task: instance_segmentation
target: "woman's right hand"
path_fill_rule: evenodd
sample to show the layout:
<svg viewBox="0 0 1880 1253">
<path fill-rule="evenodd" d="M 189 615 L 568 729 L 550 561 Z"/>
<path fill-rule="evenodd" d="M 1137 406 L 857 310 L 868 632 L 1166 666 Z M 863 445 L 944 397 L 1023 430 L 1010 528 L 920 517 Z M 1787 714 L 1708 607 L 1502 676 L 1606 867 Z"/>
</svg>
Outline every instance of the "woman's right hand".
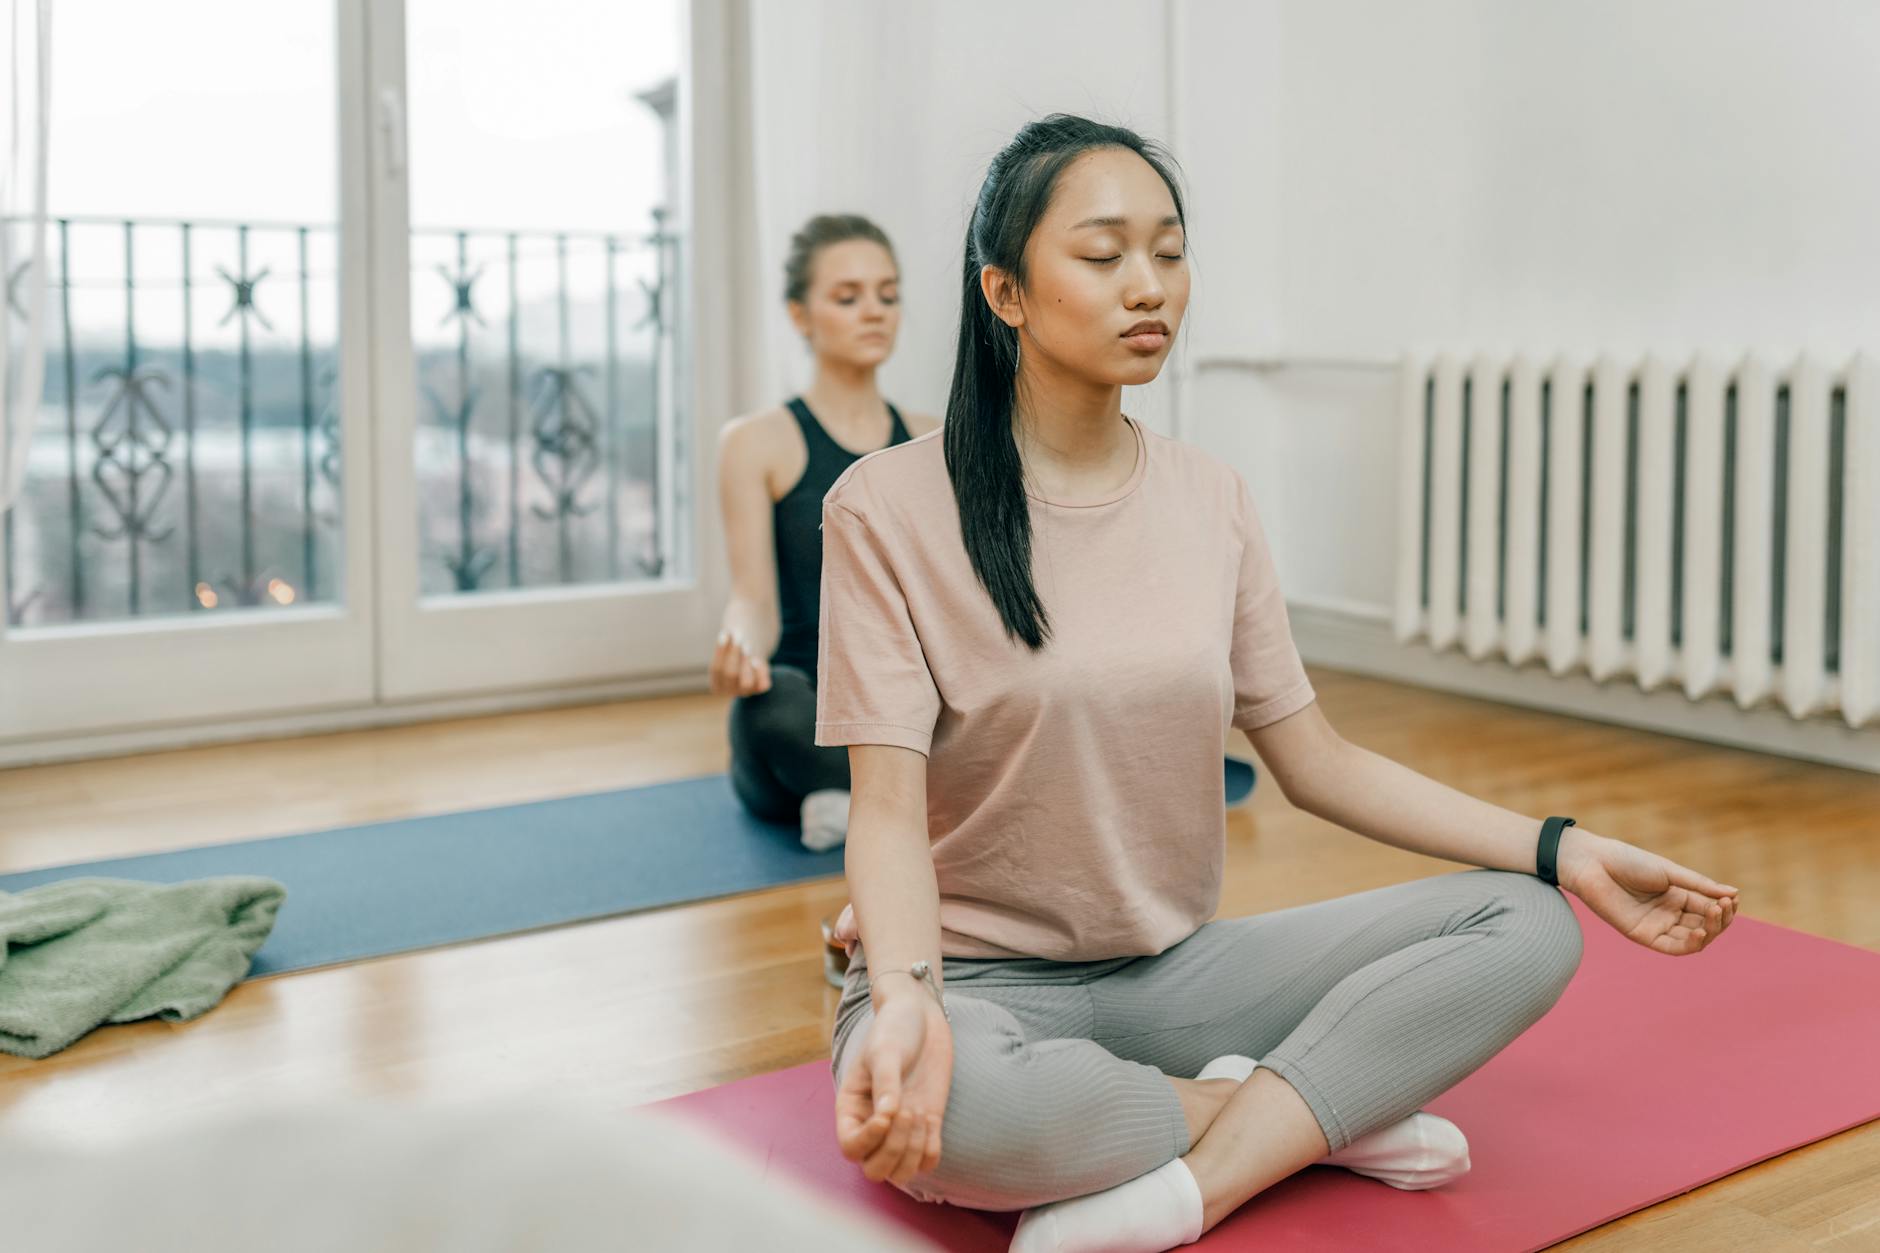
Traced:
<svg viewBox="0 0 1880 1253">
<path fill-rule="evenodd" d="M 710 690 L 714 695 L 749 696 L 767 691 L 772 684 L 767 660 L 752 655 L 741 633 L 727 628 L 720 633 L 710 667 Z"/>
<path fill-rule="evenodd" d="M 911 978 L 895 977 L 908 987 L 878 1004 L 861 1051 L 848 1066 L 836 1099 L 837 1137 L 844 1157 L 863 1163 L 866 1178 L 904 1184 L 915 1175 L 933 1169 L 940 1161 L 942 1124 L 952 1077 L 953 1047 L 950 1025 L 930 991 Z"/>
<path fill-rule="evenodd" d="M 832 929 L 833 938 L 842 943 L 847 955 L 852 958 L 859 943 L 859 928 L 855 918 L 853 902 L 846 904 L 837 917 Z"/>
</svg>

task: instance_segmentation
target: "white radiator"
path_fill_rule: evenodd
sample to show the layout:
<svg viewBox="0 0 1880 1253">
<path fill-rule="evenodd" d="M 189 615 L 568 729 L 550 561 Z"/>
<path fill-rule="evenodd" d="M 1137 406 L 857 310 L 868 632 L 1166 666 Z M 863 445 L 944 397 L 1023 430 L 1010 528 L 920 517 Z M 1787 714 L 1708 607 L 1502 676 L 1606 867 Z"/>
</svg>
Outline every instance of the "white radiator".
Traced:
<svg viewBox="0 0 1880 1253">
<path fill-rule="evenodd" d="M 1762 360 L 1586 361 L 1441 355 L 1407 360 L 1402 369 L 1402 438 L 1395 632 L 1401 642 L 1423 637 L 1438 651 L 1457 645 L 1475 661 L 1541 662 L 1556 676 L 1583 667 L 1595 681 L 1630 675 L 1643 690 L 1676 683 L 1692 701 L 1722 690 L 1744 709 L 1772 699 L 1797 718 L 1834 712 L 1855 728 L 1880 716 L 1880 361 L 1867 354 L 1835 366 L 1807 356 L 1788 364 Z"/>
</svg>

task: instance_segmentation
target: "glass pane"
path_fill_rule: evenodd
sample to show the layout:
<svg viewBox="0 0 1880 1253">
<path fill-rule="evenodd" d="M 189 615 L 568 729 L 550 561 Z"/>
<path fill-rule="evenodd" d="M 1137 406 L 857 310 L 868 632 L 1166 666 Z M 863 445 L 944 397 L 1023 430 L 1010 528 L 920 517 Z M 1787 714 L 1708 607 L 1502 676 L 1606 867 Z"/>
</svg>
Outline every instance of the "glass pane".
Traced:
<svg viewBox="0 0 1880 1253">
<path fill-rule="evenodd" d="M 337 602 L 342 596 L 341 454 L 337 378 L 338 275 L 335 38 L 332 4 L 305 0 L 257 5 L 230 0 L 156 6 L 134 0 L 60 0 L 53 49 L 50 153 L 46 388 L 32 443 L 24 500 L 6 519 L 8 621 L 26 627 Z"/>
<path fill-rule="evenodd" d="M 526 38 L 518 38 L 518 9 L 492 0 L 409 0 L 407 45 L 412 219 L 410 288 L 418 413 L 415 451 L 420 532 L 420 593 L 430 595 L 661 578 L 677 546 L 662 522 L 673 448 L 671 307 L 677 249 L 666 226 L 676 159 L 674 100 L 679 53 L 679 0 L 632 5 L 564 0 L 528 9 Z"/>
</svg>

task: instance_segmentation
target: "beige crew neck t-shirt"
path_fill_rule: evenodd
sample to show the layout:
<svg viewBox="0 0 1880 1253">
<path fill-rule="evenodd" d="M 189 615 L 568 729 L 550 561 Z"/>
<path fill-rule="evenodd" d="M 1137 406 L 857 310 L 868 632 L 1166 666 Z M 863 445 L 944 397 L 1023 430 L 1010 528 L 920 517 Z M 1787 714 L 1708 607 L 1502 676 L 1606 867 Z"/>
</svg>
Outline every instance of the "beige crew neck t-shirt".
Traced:
<svg viewBox="0 0 1880 1253">
<path fill-rule="evenodd" d="M 1301 710 L 1315 695 L 1294 644 L 1266 537 L 1240 474 L 1211 455 L 1125 419 L 1139 442 L 1133 474 L 1105 498 L 1069 504 L 1028 492 L 1034 583 L 1052 630 L 1039 652 L 1008 636 L 966 553 L 943 448 L 944 428 L 866 455 L 846 469 L 824 498 L 816 745 L 895 744 L 927 755 L 928 830 L 937 876 L 942 957 L 1037 957 L 1068 962 L 1159 953 L 1191 934 L 1218 909 L 1225 847 L 1222 759 L 1229 728 L 1256 729 Z"/>
</svg>

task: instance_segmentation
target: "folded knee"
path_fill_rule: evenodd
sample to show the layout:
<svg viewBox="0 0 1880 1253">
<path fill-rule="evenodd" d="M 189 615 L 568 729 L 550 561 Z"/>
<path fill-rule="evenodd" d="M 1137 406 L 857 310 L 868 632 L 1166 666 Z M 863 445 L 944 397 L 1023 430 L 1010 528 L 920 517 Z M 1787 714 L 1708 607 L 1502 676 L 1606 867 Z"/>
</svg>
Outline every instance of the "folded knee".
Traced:
<svg viewBox="0 0 1880 1253">
<path fill-rule="evenodd" d="M 1533 875 L 1513 872 L 1495 872 L 1514 919 L 1514 933 L 1522 939 L 1523 957 L 1541 987 L 1555 1000 L 1564 990 L 1581 964 L 1584 942 L 1581 925 L 1564 892 Z"/>
<path fill-rule="evenodd" d="M 953 1078 L 941 1131 L 941 1155 L 934 1169 L 916 1175 L 901 1189 L 920 1200 L 990 1211 L 1015 1211 L 1065 1195 L 1051 1173 L 1065 1146 L 1054 1142 L 1048 1111 L 1039 1108 L 1037 1089 L 1025 1080 L 1025 1042 L 1000 1035 L 989 1048 L 974 1049 L 972 1042 L 956 1053 Z"/>
<path fill-rule="evenodd" d="M 941 1160 L 933 1170 L 915 1175 L 901 1190 L 918 1200 L 992 1212 L 1012 1212 L 1030 1208 L 1073 1194 L 1063 1185 L 1055 1182 L 1044 1168 L 1050 1159 L 1040 1154 L 1041 1145 L 1026 1153 L 999 1151 L 986 1152 L 946 1142 L 944 1129 Z"/>
<path fill-rule="evenodd" d="M 1044 1195 L 1026 1181 L 1032 1180 L 1050 1159 L 1049 1150 L 1006 1110 L 1002 1114 L 978 1109 L 980 1102 L 970 1097 L 961 1109 L 949 1098 L 947 1117 L 943 1120 L 941 1156 L 934 1169 L 914 1176 L 903 1190 L 921 1200 L 991 1211 L 1007 1211 L 1027 1208 Z"/>
<path fill-rule="evenodd" d="M 768 748 L 794 739 L 805 738 L 808 732 L 813 730 L 814 705 L 807 706 L 782 695 L 774 690 L 739 698 L 737 709 L 744 730 L 753 742 Z"/>
</svg>

